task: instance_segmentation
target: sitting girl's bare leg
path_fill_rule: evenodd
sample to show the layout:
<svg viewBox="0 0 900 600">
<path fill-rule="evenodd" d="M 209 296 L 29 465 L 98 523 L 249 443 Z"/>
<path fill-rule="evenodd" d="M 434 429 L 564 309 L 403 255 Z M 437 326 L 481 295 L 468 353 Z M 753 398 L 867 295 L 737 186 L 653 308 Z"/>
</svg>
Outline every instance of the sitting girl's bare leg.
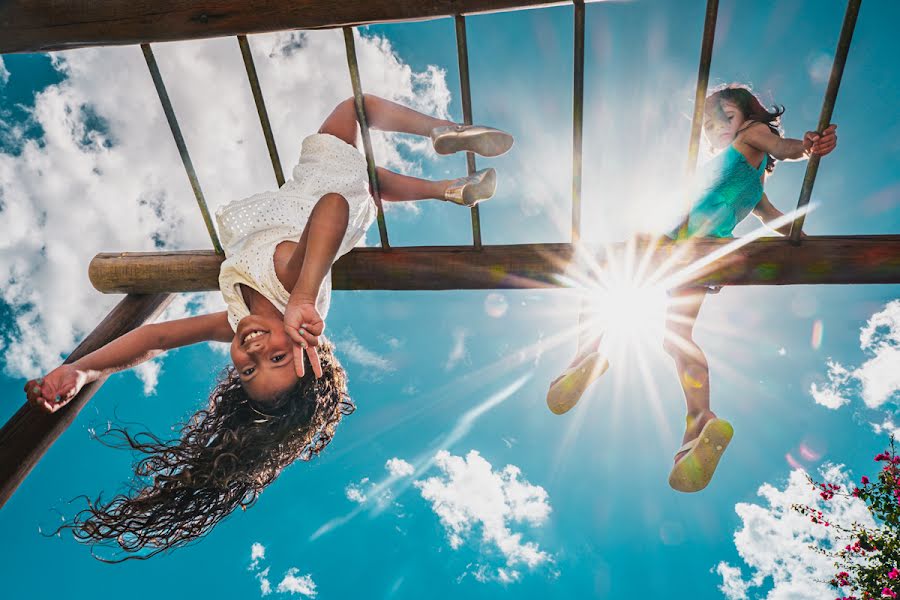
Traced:
<svg viewBox="0 0 900 600">
<path fill-rule="evenodd" d="M 461 179 L 432 181 L 398 174 L 382 168 L 377 168 L 382 199 L 386 201 L 410 201 L 428 199 L 447 200 L 459 205 L 472 206 L 493 196 L 496 185 L 496 172 L 492 169 L 484 169 Z M 366 94 L 364 98 L 368 120 L 372 128 L 428 136 L 434 129 L 454 126 L 454 122 L 434 118 L 385 99 Z M 319 133 L 332 135 L 355 147 L 358 131 L 354 99 L 350 98 L 338 104 L 320 128 Z M 507 136 L 511 145 L 511 136 L 491 129 L 493 137 Z M 484 148 L 492 149 L 492 143 L 484 136 Z M 483 136 L 486 128 L 480 128 Z"/>
<path fill-rule="evenodd" d="M 382 200 L 392 202 L 431 199 L 443 200 L 445 192 L 454 180 L 441 180 L 433 181 L 399 174 L 378 166 L 377 172 Z"/>
<path fill-rule="evenodd" d="M 673 291 L 667 316 L 664 346 L 666 351 L 674 360 L 687 407 L 687 424 L 682 443 L 696 438 L 705 423 L 716 416 L 710 409 L 709 369 L 706 357 L 702 350 L 693 339 L 693 328 L 698 314 L 706 295 L 706 290 L 689 289 Z M 676 460 L 682 457 L 683 453 L 676 456 Z"/>
<path fill-rule="evenodd" d="M 374 95 L 364 94 L 365 108 L 369 126 L 374 129 L 428 136 L 434 128 L 455 125 L 452 121 L 438 119 Z M 319 132 L 334 135 L 351 145 L 356 145 L 358 130 L 354 97 L 340 102 L 322 125 Z"/>
</svg>

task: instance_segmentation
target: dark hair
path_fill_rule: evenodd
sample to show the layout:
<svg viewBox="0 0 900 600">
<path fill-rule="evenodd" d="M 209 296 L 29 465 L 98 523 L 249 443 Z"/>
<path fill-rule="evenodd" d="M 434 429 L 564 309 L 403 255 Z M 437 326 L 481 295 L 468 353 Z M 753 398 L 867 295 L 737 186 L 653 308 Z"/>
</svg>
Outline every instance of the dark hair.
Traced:
<svg viewBox="0 0 900 600">
<path fill-rule="evenodd" d="M 735 104 L 743 114 L 748 122 L 741 130 L 745 129 L 753 123 L 764 123 L 776 135 L 783 137 L 783 133 L 781 129 L 781 117 L 785 111 L 784 106 L 773 105 L 773 111 L 767 110 L 759 99 L 751 90 L 749 86 L 743 84 L 733 83 L 717 87 L 706 99 L 706 112 L 720 119 L 725 119 L 722 103 L 726 101 Z M 770 173 L 774 171 L 775 163 L 774 158 L 766 154 L 766 171 Z"/>
<path fill-rule="evenodd" d="M 262 490 L 276 479 L 283 469 L 298 459 L 308 461 L 320 453 L 330 442 L 342 417 L 353 412 L 355 407 L 347 394 L 347 378 L 329 343 L 319 347 L 323 376 L 316 379 L 308 367 L 306 374 L 294 387 L 275 398 L 273 404 L 280 407 L 270 411 L 251 403 L 235 369 L 230 366 L 223 371 L 216 386 L 210 394 L 207 408 L 197 412 L 181 428 L 180 439 L 167 441 L 147 432 L 133 434 L 120 427 L 113 428 L 97 438 L 111 447 L 129 448 L 145 455 L 134 466 L 135 476 L 128 491 L 108 500 L 86 498 L 87 506 L 76 515 L 73 521 L 57 530 L 70 529 L 77 540 L 95 546 L 116 547 L 129 555 L 112 559 L 94 556 L 106 562 L 120 562 L 130 559 L 144 559 L 198 540 L 238 507 L 245 509 L 254 504 Z"/>
</svg>

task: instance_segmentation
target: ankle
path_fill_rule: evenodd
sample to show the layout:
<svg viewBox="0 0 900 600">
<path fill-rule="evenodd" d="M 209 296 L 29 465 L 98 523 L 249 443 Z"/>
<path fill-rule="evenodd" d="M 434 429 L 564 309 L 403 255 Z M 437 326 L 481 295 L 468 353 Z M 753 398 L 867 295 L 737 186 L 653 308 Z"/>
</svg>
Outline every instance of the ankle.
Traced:
<svg viewBox="0 0 900 600">
<path fill-rule="evenodd" d="M 686 415 L 686 423 L 688 428 L 691 428 L 695 426 L 699 423 L 705 422 L 715 417 L 715 414 L 709 409 L 701 409 L 693 411 L 688 411 Z"/>
</svg>

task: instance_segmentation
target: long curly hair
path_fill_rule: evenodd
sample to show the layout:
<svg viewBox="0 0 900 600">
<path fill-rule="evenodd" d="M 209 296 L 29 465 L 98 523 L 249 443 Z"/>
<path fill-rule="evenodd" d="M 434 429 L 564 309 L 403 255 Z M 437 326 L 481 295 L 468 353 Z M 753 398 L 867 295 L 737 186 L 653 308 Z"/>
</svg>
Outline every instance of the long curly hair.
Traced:
<svg viewBox="0 0 900 600">
<path fill-rule="evenodd" d="M 334 355 L 332 346 L 326 343 L 319 348 L 323 377 L 316 379 L 308 368 L 305 378 L 272 402 L 279 408 L 270 415 L 260 411 L 243 390 L 237 371 L 230 366 L 223 371 L 209 397 L 208 407 L 194 414 L 182 427 L 179 440 L 164 440 L 149 432 L 133 434 L 121 427 L 112 428 L 97 438 L 108 446 L 129 449 L 144 455 L 134 466 L 135 474 L 129 489 L 108 501 L 86 498 L 88 506 L 57 531 L 69 529 L 76 539 L 93 546 L 108 547 L 126 554 L 112 559 L 93 555 L 104 562 L 120 562 L 131 559 L 145 559 L 200 539 L 238 507 L 245 509 L 253 505 L 262 490 L 276 479 L 285 467 L 297 460 L 309 461 L 321 452 L 331 440 L 342 417 L 353 412 L 355 407 L 348 395 L 346 374 Z"/>
<path fill-rule="evenodd" d="M 768 110 L 754 93 L 748 85 L 736 83 L 731 83 L 716 88 L 706 97 L 706 112 L 715 118 L 725 120 L 725 116 L 722 103 L 727 101 L 736 105 L 748 121 L 742 130 L 754 123 L 763 123 L 776 135 L 783 137 L 781 126 L 781 117 L 785 111 L 785 106 L 774 105 L 772 111 Z M 775 159 L 767 153 L 766 158 L 766 170 L 769 174 L 774 171 Z"/>
</svg>

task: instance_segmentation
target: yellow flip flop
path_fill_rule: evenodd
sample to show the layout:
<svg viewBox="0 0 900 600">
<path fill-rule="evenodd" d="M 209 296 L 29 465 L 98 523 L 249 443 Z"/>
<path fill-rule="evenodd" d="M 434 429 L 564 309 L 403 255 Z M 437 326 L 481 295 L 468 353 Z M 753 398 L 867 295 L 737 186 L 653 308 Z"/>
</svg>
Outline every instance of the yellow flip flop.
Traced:
<svg viewBox="0 0 900 600">
<path fill-rule="evenodd" d="M 569 368 L 556 380 L 551 384 L 546 399 L 549 409 L 556 414 L 563 414 L 575 406 L 587 387 L 609 369 L 608 360 L 598 352 L 591 352 L 574 366 Z"/>
<path fill-rule="evenodd" d="M 729 422 L 714 417 L 706 423 L 697 438 L 687 442 L 676 452 L 676 456 L 682 452 L 689 451 L 683 457 L 676 462 L 669 476 L 669 485 L 677 491 L 686 492 L 696 492 L 702 490 L 709 484 L 723 453 L 733 437 L 733 427 Z"/>
</svg>

